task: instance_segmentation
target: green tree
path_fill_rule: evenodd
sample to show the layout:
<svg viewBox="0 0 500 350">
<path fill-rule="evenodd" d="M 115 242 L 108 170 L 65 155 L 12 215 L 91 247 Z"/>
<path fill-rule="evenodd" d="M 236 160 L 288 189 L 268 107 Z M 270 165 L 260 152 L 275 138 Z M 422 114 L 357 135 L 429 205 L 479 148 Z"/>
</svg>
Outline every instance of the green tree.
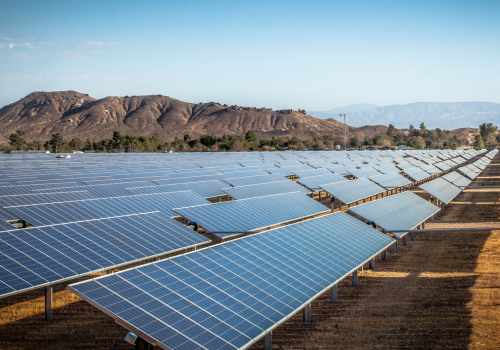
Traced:
<svg viewBox="0 0 500 350">
<path fill-rule="evenodd" d="M 351 147 L 359 148 L 362 144 L 361 139 L 360 141 L 359 137 L 355 136 L 351 138 L 350 143 Z"/>
<path fill-rule="evenodd" d="M 63 136 L 59 133 L 57 133 L 52 135 L 50 142 L 52 149 L 55 152 L 57 152 L 58 147 L 62 146 L 64 142 Z"/>
<path fill-rule="evenodd" d="M 19 135 L 16 133 L 12 133 L 14 134 L 10 134 L 9 138 L 9 142 L 11 146 L 17 148 L 15 149 L 19 149 L 22 147 L 26 145 L 26 141 Z"/>
<path fill-rule="evenodd" d="M 190 140 L 191 138 L 189 134 L 185 134 L 183 137 L 184 141 L 186 142 Z"/>
<path fill-rule="evenodd" d="M 373 139 L 368 136 L 365 136 L 363 143 L 363 145 L 373 145 Z"/>
<path fill-rule="evenodd" d="M 199 140 L 201 144 L 207 147 L 210 147 L 216 143 L 217 143 L 217 137 L 213 135 L 204 134 L 206 135 L 201 135 Z"/>
<path fill-rule="evenodd" d="M 69 142 L 69 146 L 76 151 L 78 151 L 82 149 L 85 145 L 85 142 L 82 140 L 78 138 L 74 138 Z"/>
<path fill-rule="evenodd" d="M 474 148 L 483 149 L 485 146 L 483 139 L 481 134 L 479 134 L 475 136 Z"/>
<path fill-rule="evenodd" d="M 400 130 L 396 129 L 393 124 L 389 124 L 389 125 L 388 129 L 386 133 L 388 137 L 389 137 L 391 141 L 399 141 L 400 137 Z"/>
<path fill-rule="evenodd" d="M 426 145 L 425 139 L 420 136 L 413 136 L 408 140 L 407 145 L 416 149 L 424 149 Z"/>
<path fill-rule="evenodd" d="M 258 139 L 258 138 L 255 132 L 251 130 L 247 131 L 247 132 L 245 136 L 245 140 L 250 141 L 257 141 Z"/>
</svg>

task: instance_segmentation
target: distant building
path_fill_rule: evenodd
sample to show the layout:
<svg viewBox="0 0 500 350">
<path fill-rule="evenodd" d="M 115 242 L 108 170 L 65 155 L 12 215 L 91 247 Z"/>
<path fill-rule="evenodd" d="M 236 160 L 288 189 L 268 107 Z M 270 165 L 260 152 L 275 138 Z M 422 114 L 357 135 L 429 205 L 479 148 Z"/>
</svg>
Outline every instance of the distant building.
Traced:
<svg viewBox="0 0 500 350">
<path fill-rule="evenodd" d="M 362 146 L 362 150 L 393 150 L 396 148 L 393 146 L 389 146 L 371 145 L 364 145 L 366 146 Z"/>
</svg>

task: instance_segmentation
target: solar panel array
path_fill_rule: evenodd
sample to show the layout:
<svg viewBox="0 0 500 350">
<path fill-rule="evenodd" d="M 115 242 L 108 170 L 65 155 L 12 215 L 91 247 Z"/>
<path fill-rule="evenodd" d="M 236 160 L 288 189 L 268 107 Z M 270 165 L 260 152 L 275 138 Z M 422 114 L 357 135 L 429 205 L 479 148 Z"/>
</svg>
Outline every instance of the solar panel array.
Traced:
<svg viewBox="0 0 500 350">
<path fill-rule="evenodd" d="M 235 232 L 243 232 L 256 230 L 291 221 L 323 213 L 330 209 L 300 192 L 287 193 L 211 204 L 182 208 L 173 208 L 174 212 L 188 219 L 197 223 L 209 231 L 220 232 L 228 231 Z M 221 238 L 226 238 L 234 235 L 234 233 L 218 233 L 217 236 Z"/>
<path fill-rule="evenodd" d="M 447 181 L 442 178 L 438 178 L 423 184 L 419 185 L 420 188 L 428 193 L 432 196 L 438 199 L 444 203 L 447 204 L 453 200 L 457 195 L 461 193 L 462 190 L 458 187 Z"/>
<path fill-rule="evenodd" d="M 454 171 L 449 173 L 442 176 L 442 178 L 450 182 L 456 186 L 462 188 L 468 186 L 471 182 L 470 180 L 463 176 L 458 173 L 459 172 Z"/>
<path fill-rule="evenodd" d="M 335 183 L 331 184 L 321 185 L 320 187 L 343 203 L 348 204 L 373 196 L 383 193 L 385 189 L 365 178 L 360 179 Z"/>
<path fill-rule="evenodd" d="M 399 173 L 386 173 L 388 174 L 383 174 L 369 177 L 370 180 L 374 182 L 387 189 L 392 189 L 402 187 L 411 184 L 412 182 L 403 176 L 398 174 Z"/>
<path fill-rule="evenodd" d="M 244 349 L 266 334 L 306 305 L 316 297 L 393 243 L 392 239 L 343 213 L 336 213 L 233 241 L 181 256 L 80 283 L 71 285 L 68 289 L 99 308 L 119 322 L 124 321 L 134 331 L 162 348 L 179 349 Z"/>
<path fill-rule="evenodd" d="M 208 181 L 194 182 L 165 185 L 152 186 L 142 187 L 126 188 L 126 193 L 135 195 L 170 192 L 187 191 L 191 190 L 196 193 L 205 198 L 218 197 L 225 194 L 220 189 L 227 187 L 227 183 L 220 180 L 210 180 Z"/>
<path fill-rule="evenodd" d="M 160 213 L 149 213 L 144 214 L 94 220 L 20 230 L 0 232 L 0 296 L 5 296 L 52 284 L 73 278 L 112 268 L 209 242 L 209 240 Z"/>
<path fill-rule="evenodd" d="M 224 182 L 228 183 L 223 187 L 227 187 L 227 184 L 235 187 L 266 183 L 279 181 L 286 180 L 286 177 L 280 174 L 271 174 L 269 175 L 265 175 L 246 177 L 224 178 Z"/>
<path fill-rule="evenodd" d="M 440 210 L 440 209 L 412 192 L 407 191 L 402 193 L 397 194 L 349 208 L 349 211 L 367 220 L 375 222 L 376 225 L 388 232 L 393 232 L 390 230 L 409 230 L 413 229 L 432 216 Z M 407 232 L 392 233 L 397 237 L 403 237 Z"/>
<path fill-rule="evenodd" d="M 169 216 L 176 216 L 171 210 L 175 207 L 181 205 L 189 206 L 207 204 L 211 203 L 202 197 L 191 191 L 165 193 L 97 199 L 77 201 L 51 203 L 23 206 L 7 207 L 4 209 L 35 226 L 40 226 L 82 221 L 94 219 L 150 212 L 159 211 Z"/>
<path fill-rule="evenodd" d="M 415 167 L 411 168 L 406 168 L 404 169 L 404 173 L 411 177 L 414 181 L 420 181 L 425 179 L 431 176 L 430 174 L 424 171 L 419 168 Z"/>
<path fill-rule="evenodd" d="M 311 190 L 318 190 L 321 184 L 326 184 L 334 183 L 338 182 L 342 182 L 346 180 L 346 178 L 340 175 L 331 173 L 330 174 L 307 177 L 302 178 L 295 180 L 299 183 L 303 185 Z"/>
<path fill-rule="evenodd" d="M 348 171 L 354 176 L 359 179 L 362 178 L 367 178 L 371 176 L 381 175 L 380 174 L 382 173 L 374 169 L 373 167 L 364 167 L 366 168 L 356 169 L 349 169 Z"/>
<path fill-rule="evenodd" d="M 292 181 L 288 180 L 283 180 L 281 181 L 243 186 L 234 187 L 230 188 L 224 188 L 221 190 L 231 197 L 238 200 L 243 199 L 258 197 L 269 195 L 286 193 L 293 192 L 300 192 L 304 194 L 309 193 L 307 189 L 300 185 Z"/>
</svg>

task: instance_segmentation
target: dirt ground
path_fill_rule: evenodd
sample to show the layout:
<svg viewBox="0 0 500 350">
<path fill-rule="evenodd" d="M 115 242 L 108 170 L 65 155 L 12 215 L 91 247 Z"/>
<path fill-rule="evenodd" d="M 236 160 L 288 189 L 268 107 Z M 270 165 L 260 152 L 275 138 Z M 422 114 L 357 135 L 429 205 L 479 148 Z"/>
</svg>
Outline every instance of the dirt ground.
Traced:
<svg viewBox="0 0 500 350">
<path fill-rule="evenodd" d="M 398 246 L 399 254 L 389 252 L 387 261 L 376 258 L 376 269 L 360 271 L 359 286 L 352 286 L 350 277 L 339 284 L 339 304 L 331 304 L 329 291 L 312 303 L 312 323 L 304 324 L 300 312 L 273 332 L 273 349 L 500 349 L 500 227 L 498 231 L 463 231 L 416 234 L 415 241 L 408 240 L 408 247 Z M 133 349 L 123 341 L 127 331 L 105 315 L 65 290 L 66 284 L 55 287 L 54 302 L 54 322 L 45 322 L 43 312 L 43 290 L 41 289 L 0 300 L 0 349 Z M 425 227 L 469 227 L 485 225 L 500 226 L 500 187 L 498 191 L 468 190 L 457 197 L 433 223 L 427 223 Z M 488 178 L 478 178 L 473 184 L 478 186 L 499 183 L 500 176 L 492 178 L 488 174 Z M 499 155 L 486 170 L 500 170 Z M 262 349 L 260 340 L 251 349 Z"/>
</svg>

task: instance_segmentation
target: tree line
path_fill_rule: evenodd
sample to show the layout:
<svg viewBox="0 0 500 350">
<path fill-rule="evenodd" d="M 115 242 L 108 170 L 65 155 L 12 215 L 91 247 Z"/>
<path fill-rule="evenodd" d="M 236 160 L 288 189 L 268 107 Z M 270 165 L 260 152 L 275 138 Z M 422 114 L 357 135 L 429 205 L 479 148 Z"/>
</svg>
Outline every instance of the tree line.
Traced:
<svg viewBox="0 0 500 350">
<path fill-rule="evenodd" d="M 267 151 L 278 150 L 335 149 L 337 145 L 344 148 L 344 139 L 333 135 L 327 135 L 319 136 L 308 139 L 300 139 L 296 137 L 273 137 L 269 139 L 258 138 L 254 131 L 249 130 L 244 137 L 236 137 L 229 135 L 218 136 L 205 134 L 197 138 L 192 138 L 186 133 L 182 138 L 176 137 L 174 141 L 170 142 L 164 140 L 155 135 L 151 137 L 124 135 L 115 130 L 112 138 L 98 141 L 75 138 L 69 141 L 64 139 L 60 133 L 53 134 L 50 140 L 27 142 L 19 135 L 14 133 L 9 136 L 9 146 L 0 145 L 0 150 L 6 151 L 17 150 L 49 150 L 53 152 L 66 153 L 73 151 L 100 152 L 152 152 L 173 151 L 177 152 L 190 151 Z M 403 145 L 418 149 L 454 149 L 467 144 L 469 140 L 461 139 L 447 130 L 435 129 L 429 131 L 422 122 L 419 128 L 415 128 L 411 124 L 407 131 L 395 128 L 391 123 L 386 132 L 378 134 L 373 137 L 365 136 L 363 140 L 356 136 L 350 136 L 347 141 L 347 146 L 356 149 L 366 146 L 376 145 L 381 146 L 396 146 Z M 475 136 L 474 148 L 496 148 L 500 143 L 500 137 L 497 126 L 490 123 L 485 123 L 479 126 L 479 134 Z"/>
</svg>

